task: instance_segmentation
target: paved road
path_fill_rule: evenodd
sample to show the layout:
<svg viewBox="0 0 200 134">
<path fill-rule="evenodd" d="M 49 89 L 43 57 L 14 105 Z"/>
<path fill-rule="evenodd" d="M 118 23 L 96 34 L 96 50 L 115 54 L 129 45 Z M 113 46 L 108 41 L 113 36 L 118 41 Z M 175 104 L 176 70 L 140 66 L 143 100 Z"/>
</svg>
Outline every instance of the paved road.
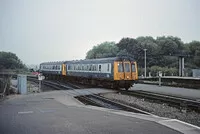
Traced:
<svg viewBox="0 0 200 134">
<path fill-rule="evenodd" d="M 166 86 L 162 86 L 160 87 L 157 85 L 140 84 L 135 84 L 134 87 L 133 87 L 129 90 L 141 90 L 153 92 L 166 94 L 178 96 L 192 99 L 199 100 L 200 100 L 200 88 L 199 90 L 197 89 L 180 88 Z"/>
<path fill-rule="evenodd" d="M 54 91 L 52 92 L 41 93 L 36 95 L 30 95 L 18 96 L 0 103 L 0 134 L 39 134 L 37 133 L 53 134 L 78 133 L 82 134 L 85 133 L 89 134 L 94 133 L 112 133 L 116 134 L 127 133 L 155 134 L 177 134 L 181 133 L 167 127 L 166 127 L 171 122 L 167 120 L 159 117 L 147 117 L 143 115 L 132 114 L 128 112 L 122 112 L 114 110 L 106 111 L 108 110 L 101 110 L 95 107 L 87 107 L 83 105 L 79 102 L 68 95 L 63 91 Z M 191 132 L 196 132 L 199 130 L 189 128 L 184 126 L 184 131 Z M 142 118 L 149 118 L 149 120 L 143 120 Z M 166 122 L 166 126 L 160 125 L 164 123 Z M 174 127 L 179 129 L 180 128 L 173 124 Z M 163 122 L 160 124 L 158 122 Z"/>
</svg>

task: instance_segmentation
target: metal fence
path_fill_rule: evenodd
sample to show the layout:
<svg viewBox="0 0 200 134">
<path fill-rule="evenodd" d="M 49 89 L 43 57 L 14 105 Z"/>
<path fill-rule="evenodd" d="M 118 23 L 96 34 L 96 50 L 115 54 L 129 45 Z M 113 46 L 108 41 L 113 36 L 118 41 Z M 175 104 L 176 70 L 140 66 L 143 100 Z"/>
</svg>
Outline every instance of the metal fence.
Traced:
<svg viewBox="0 0 200 134">
<path fill-rule="evenodd" d="M 200 79 L 200 69 L 192 69 L 192 76 L 195 77 L 199 77 Z"/>
</svg>

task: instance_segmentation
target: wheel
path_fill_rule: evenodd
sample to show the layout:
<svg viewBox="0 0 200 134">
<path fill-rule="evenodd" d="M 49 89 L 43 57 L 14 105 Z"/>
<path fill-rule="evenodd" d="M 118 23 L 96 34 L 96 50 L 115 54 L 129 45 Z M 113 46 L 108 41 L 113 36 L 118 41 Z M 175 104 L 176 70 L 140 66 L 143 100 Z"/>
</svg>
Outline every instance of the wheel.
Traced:
<svg viewBox="0 0 200 134">
<path fill-rule="evenodd" d="M 129 88 L 129 86 L 127 86 L 126 85 L 125 90 L 128 90 Z"/>
</svg>

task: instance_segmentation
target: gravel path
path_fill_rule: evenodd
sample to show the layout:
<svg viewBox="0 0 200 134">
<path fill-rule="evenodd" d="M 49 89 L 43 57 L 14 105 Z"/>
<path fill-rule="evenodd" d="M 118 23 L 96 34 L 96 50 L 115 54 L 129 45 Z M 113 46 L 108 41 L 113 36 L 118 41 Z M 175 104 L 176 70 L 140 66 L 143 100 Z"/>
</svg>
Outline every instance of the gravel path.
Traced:
<svg viewBox="0 0 200 134">
<path fill-rule="evenodd" d="M 196 111 L 191 111 L 181 110 L 175 107 L 169 106 L 168 104 L 164 103 L 159 103 L 153 102 L 139 98 L 131 96 L 119 94 L 117 93 L 111 93 L 107 94 L 102 94 L 100 95 L 110 99 L 123 103 L 134 106 L 142 110 L 144 110 L 153 114 L 160 116 L 169 118 L 176 119 L 193 124 L 199 126 L 200 126 L 200 113 L 194 112 Z"/>
</svg>

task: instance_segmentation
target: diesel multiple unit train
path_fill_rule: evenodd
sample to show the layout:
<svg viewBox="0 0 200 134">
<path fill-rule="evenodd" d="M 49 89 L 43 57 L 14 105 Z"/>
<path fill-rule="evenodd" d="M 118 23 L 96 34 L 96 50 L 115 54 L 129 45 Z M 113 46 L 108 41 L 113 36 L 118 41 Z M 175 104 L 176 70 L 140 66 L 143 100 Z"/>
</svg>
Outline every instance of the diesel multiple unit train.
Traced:
<svg viewBox="0 0 200 134">
<path fill-rule="evenodd" d="M 127 90 L 131 87 L 138 78 L 138 74 L 137 63 L 132 58 L 125 56 L 127 57 L 121 57 L 103 58 L 97 59 L 75 60 L 71 61 L 51 62 L 45 62 L 40 64 L 40 72 L 48 79 L 57 79 L 66 80 L 87 84 L 112 88 L 124 88 Z"/>
</svg>

